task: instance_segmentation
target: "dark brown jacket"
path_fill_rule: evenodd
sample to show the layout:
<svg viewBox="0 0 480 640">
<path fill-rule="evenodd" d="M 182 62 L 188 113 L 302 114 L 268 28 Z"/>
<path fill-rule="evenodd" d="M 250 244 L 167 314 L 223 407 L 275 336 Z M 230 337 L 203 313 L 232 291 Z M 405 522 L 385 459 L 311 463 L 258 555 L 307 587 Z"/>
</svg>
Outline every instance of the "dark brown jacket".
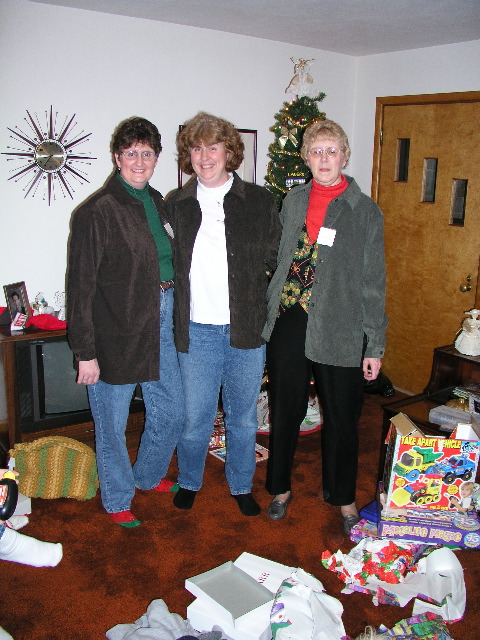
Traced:
<svg viewBox="0 0 480 640">
<path fill-rule="evenodd" d="M 230 341 L 233 348 L 246 349 L 256 348 L 264 343 L 261 333 L 266 320 L 266 291 L 268 283 L 267 269 L 273 270 L 276 266 L 276 259 L 281 230 L 278 213 L 273 196 L 267 189 L 244 181 L 234 174 L 234 182 L 224 198 L 225 228 L 228 266 L 230 316 Z M 175 301 L 175 339 L 178 352 L 188 352 L 189 344 L 190 294 L 189 275 L 194 244 L 201 222 L 201 209 L 196 197 L 197 181 L 192 179 L 185 187 L 174 192 L 167 200 L 167 215 L 173 227 L 174 233 Z"/>
<path fill-rule="evenodd" d="M 77 360 L 98 359 L 101 380 L 110 384 L 127 384 L 159 379 L 160 321 L 160 279 L 157 249 L 141 202 L 129 194 L 115 174 L 100 191 L 79 208 L 73 216 L 69 251 L 67 287 L 68 340 Z M 150 187 L 150 192 L 163 224 L 166 224 L 162 194 Z"/>
</svg>

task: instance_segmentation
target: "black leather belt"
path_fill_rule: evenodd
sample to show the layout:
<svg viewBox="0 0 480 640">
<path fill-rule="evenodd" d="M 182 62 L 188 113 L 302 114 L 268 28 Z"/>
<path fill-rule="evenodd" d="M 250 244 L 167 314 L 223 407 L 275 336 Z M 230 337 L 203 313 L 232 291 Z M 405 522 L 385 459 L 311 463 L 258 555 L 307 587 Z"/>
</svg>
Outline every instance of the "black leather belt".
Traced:
<svg viewBox="0 0 480 640">
<path fill-rule="evenodd" d="M 162 281 L 160 282 L 160 286 L 161 290 L 165 291 L 165 290 L 169 289 L 174 286 L 174 281 L 172 280 L 168 280 L 170 281 Z"/>
</svg>

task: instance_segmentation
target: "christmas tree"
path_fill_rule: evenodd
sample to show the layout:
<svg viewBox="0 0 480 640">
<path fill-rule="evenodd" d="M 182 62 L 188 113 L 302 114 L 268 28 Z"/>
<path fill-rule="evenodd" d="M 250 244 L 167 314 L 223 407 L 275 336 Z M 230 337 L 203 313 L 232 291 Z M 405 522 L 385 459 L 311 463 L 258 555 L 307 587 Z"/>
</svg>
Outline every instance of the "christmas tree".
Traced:
<svg viewBox="0 0 480 640">
<path fill-rule="evenodd" d="M 318 109 L 317 103 L 322 101 L 326 95 L 322 92 L 311 97 L 307 94 L 313 81 L 308 71 L 310 60 L 301 59 L 296 62 L 292 59 L 294 63 L 295 74 L 286 92 L 297 94 L 296 99 L 289 102 L 284 102 L 281 111 L 275 115 L 276 122 L 270 129 L 275 135 L 275 142 L 270 145 L 268 155 L 270 159 L 268 166 L 265 186 L 273 193 L 279 208 L 286 193 L 295 185 L 304 183 L 311 177 L 311 173 L 301 158 L 300 152 L 304 132 L 307 127 L 317 121 L 325 119 L 325 114 Z"/>
</svg>

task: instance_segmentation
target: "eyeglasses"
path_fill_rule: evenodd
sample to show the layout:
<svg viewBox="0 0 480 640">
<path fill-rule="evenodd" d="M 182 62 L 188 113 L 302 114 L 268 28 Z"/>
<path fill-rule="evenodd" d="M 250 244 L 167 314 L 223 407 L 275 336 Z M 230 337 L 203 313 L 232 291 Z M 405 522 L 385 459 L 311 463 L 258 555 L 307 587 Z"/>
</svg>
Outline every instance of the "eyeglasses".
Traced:
<svg viewBox="0 0 480 640">
<path fill-rule="evenodd" d="M 333 158 L 336 157 L 341 153 L 340 149 L 333 147 L 328 147 L 324 149 L 320 147 L 316 147 L 309 150 L 308 152 L 310 155 L 323 157 L 324 153 L 327 157 Z"/>
<path fill-rule="evenodd" d="M 147 161 L 151 161 L 155 159 L 156 155 L 154 151 L 145 150 L 139 153 L 134 150 L 128 150 L 121 153 L 126 159 L 130 160 L 137 159 L 138 155 L 141 155 L 142 158 Z"/>
</svg>

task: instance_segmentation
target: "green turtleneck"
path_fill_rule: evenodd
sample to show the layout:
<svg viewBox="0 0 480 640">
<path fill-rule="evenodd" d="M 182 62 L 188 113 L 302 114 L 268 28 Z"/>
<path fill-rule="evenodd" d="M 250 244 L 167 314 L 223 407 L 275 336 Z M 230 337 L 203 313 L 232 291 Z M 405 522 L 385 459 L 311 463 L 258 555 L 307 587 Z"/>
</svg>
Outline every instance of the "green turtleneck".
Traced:
<svg viewBox="0 0 480 640">
<path fill-rule="evenodd" d="M 148 224 L 156 245 L 158 254 L 160 274 L 160 281 L 166 281 L 174 279 L 174 273 L 172 261 L 172 252 L 171 245 L 162 224 L 157 210 L 148 189 L 148 184 L 142 189 L 137 189 L 131 186 L 117 173 L 119 179 L 129 194 L 142 202 L 145 212 Z"/>
</svg>

